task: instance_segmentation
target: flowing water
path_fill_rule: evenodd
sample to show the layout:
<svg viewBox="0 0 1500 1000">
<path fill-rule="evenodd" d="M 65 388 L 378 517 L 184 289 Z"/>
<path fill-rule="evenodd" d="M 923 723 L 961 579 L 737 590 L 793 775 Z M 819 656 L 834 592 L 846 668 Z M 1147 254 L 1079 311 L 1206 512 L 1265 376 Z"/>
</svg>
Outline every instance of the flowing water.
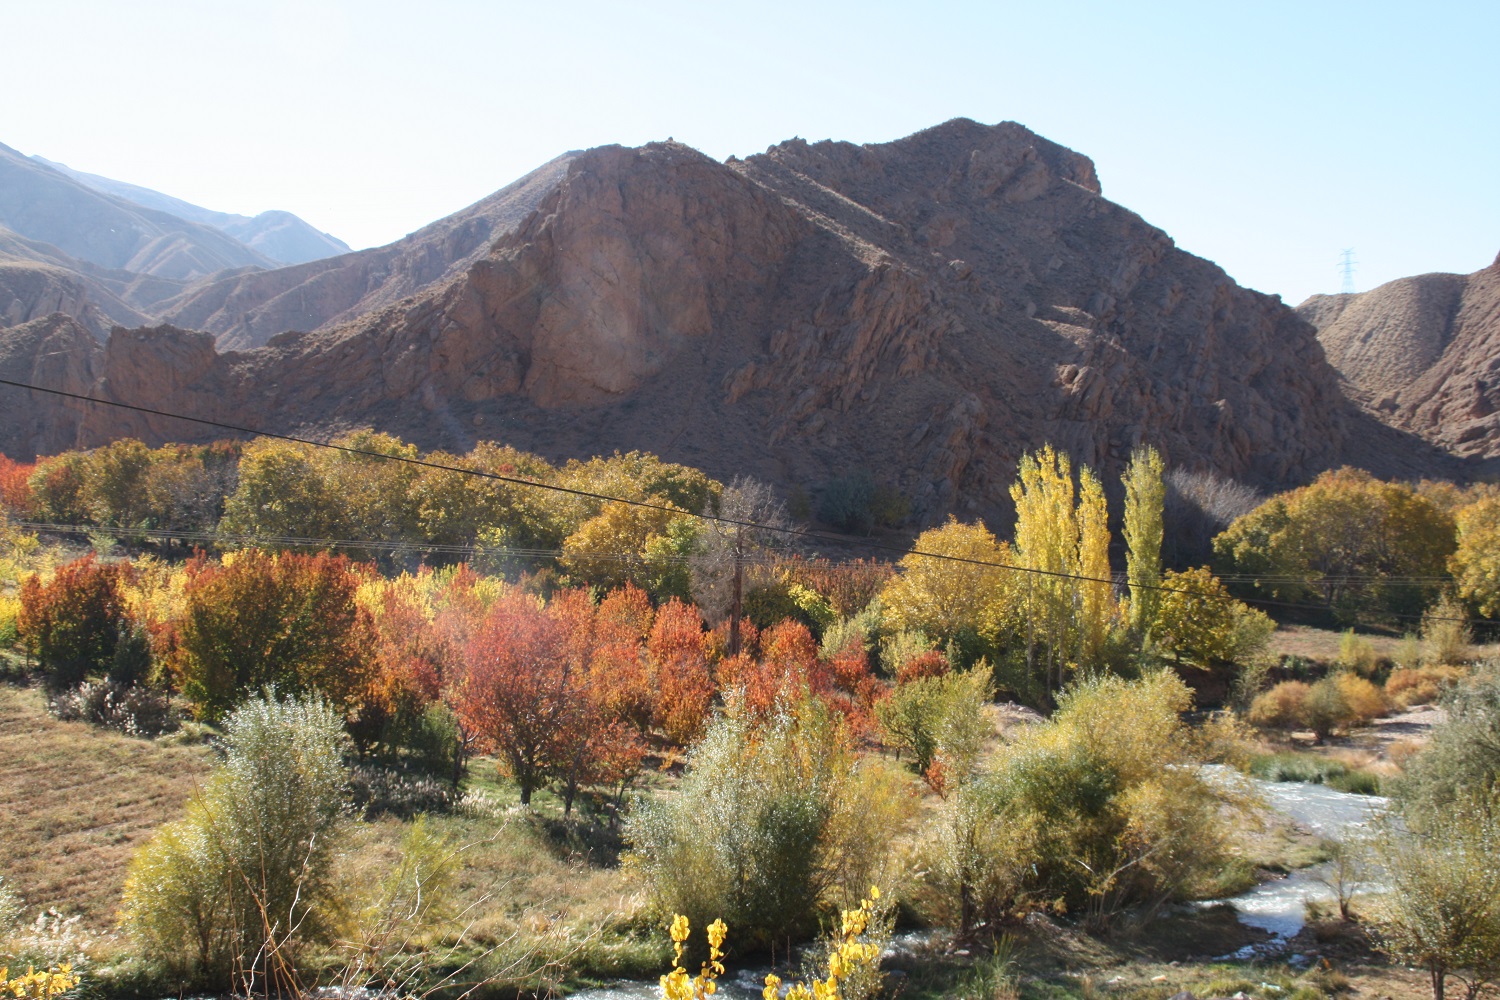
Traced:
<svg viewBox="0 0 1500 1000">
<path fill-rule="evenodd" d="M 1247 782 L 1271 809 L 1288 817 L 1302 827 L 1328 840 L 1343 842 L 1358 837 L 1389 804 L 1386 798 L 1341 792 L 1320 784 L 1268 781 L 1244 778 L 1225 767 L 1208 769 L 1218 780 Z M 1274 937 L 1263 945 L 1249 946 L 1229 957 L 1248 958 L 1280 951 L 1303 927 L 1308 902 L 1335 902 L 1334 892 L 1325 881 L 1333 869 L 1330 862 L 1289 873 L 1286 877 L 1267 881 L 1236 897 L 1201 904 L 1206 906 L 1227 903 L 1234 907 L 1242 923 L 1269 932 Z"/>
</svg>

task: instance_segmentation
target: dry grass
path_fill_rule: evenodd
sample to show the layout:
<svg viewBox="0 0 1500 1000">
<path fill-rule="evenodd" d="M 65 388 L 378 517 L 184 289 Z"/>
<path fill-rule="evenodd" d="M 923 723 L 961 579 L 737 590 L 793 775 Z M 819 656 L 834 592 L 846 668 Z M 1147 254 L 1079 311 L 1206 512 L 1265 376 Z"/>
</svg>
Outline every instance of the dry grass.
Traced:
<svg viewBox="0 0 1500 1000">
<path fill-rule="evenodd" d="M 81 913 L 86 924 L 98 930 L 112 928 L 130 854 L 160 823 L 176 817 L 209 768 L 211 753 L 203 746 L 173 746 L 96 729 L 84 723 L 55 721 L 45 711 L 41 689 L 0 684 L 0 801 L 5 811 L 4 837 L 0 837 L 0 871 L 28 904 L 28 911 L 54 906 L 66 913 Z"/>
<path fill-rule="evenodd" d="M 1273 654 L 1285 656 L 1293 655 L 1324 663 L 1332 663 L 1338 661 L 1343 632 L 1300 625 L 1280 625 L 1272 636 L 1269 648 Z M 1403 641 L 1400 636 L 1372 634 L 1361 634 L 1360 638 L 1369 642 L 1379 658 L 1393 662 L 1399 653 Z M 1471 656 L 1476 659 L 1500 657 L 1500 642 L 1471 646 Z"/>
</svg>

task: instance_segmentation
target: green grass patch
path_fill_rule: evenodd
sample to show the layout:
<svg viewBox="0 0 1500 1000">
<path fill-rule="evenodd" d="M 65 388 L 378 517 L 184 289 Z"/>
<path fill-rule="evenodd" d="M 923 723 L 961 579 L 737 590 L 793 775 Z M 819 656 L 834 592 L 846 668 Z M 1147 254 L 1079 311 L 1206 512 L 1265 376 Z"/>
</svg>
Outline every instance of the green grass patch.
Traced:
<svg viewBox="0 0 1500 1000">
<path fill-rule="evenodd" d="M 1256 777 L 1275 782 L 1297 782 L 1323 784 L 1340 791 L 1368 795 L 1380 795 L 1380 777 L 1372 772 L 1361 769 L 1351 769 L 1339 761 L 1317 755 L 1291 752 L 1256 755 L 1251 762 L 1251 773 Z"/>
</svg>

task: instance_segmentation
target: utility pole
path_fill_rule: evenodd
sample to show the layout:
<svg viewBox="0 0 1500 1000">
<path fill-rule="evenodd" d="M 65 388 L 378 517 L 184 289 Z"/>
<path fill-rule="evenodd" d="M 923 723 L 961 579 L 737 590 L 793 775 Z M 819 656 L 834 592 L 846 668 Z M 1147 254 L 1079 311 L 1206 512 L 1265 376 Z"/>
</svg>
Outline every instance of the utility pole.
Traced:
<svg viewBox="0 0 1500 1000">
<path fill-rule="evenodd" d="M 739 655 L 741 648 L 741 629 L 743 577 L 744 525 L 737 525 L 733 553 L 734 562 L 733 591 L 730 620 L 729 653 L 731 657 Z"/>
</svg>

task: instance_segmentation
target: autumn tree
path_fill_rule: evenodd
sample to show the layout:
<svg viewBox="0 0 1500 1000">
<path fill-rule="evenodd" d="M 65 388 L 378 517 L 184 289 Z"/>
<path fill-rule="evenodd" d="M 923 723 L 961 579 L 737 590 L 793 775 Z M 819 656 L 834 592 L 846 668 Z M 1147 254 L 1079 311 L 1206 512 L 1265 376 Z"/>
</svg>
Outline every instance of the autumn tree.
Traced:
<svg viewBox="0 0 1500 1000">
<path fill-rule="evenodd" d="M 1079 623 L 1080 663 L 1101 664 L 1108 634 L 1114 623 L 1118 608 L 1114 597 L 1108 553 L 1110 538 L 1107 521 L 1107 509 L 1102 484 L 1088 467 L 1080 469 L 1078 505 L 1076 511 L 1078 538 L 1078 563 L 1080 579 L 1077 584 L 1077 614 Z"/>
<path fill-rule="evenodd" d="M 1172 655 L 1175 661 L 1205 666 L 1243 659 L 1264 646 L 1275 626 L 1267 616 L 1235 599 L 1205 566 L 1196 569 L 1166 574 L 1154 617 L 1148 626 L 1154 642 Z"/>
<path fill-rule="evenodd" d="M 522 806 L 529 806 L 533 792 L 547 783 L 562 754 L 561 731 L 567 722 L 569 690 L 566 626 L 528 595 L 513 593 L 501 598 L 489 612 L 468 651 L 466 671 L 453 694 L 456 715 L 480 736 L 482 744 L 499 758 L 501 768 L 518 784 Z"/>
<path fill-rule="evenodd" d="M 888 581 L 879 594 L 885 630 L 890 633 L 920 632 L 943 643 L 954 641 L 972 653 L 994 638 L 1013 608 L 1016 591 L 1014 571 L 1002 568 L 1015 562 L 1012 551 L 980 522 L 965 525 L 950 517 L 945 525 L 922 532 L 915 541 L 912 552 L 900 559 L 897 575 Z"/>
<path fill-rule="evenodd" d="M 60 524 L 74 524 L 89 523 L 91 516 L 87 501 L 90 458 L 86 452 L 68 451 L 38 461 L 28 480 L 33 515 L 40 520 Z"/>
<path fill-rule="evenodd" d="M 1061 687 L 1070 667 L 1096 662 L 1116 612 L 1108 571 L 1108 534 L 1102 487 L 1089 469 L 1082 469 L 1076 486 L 1069 457 L 1047 445 L 1033 454 L 1022 455 L 1018 480 L 1010 489 L 1017 511 L 1014 548 L 1017 565 L 1029 571 L 1020 594 L 1029 672 L 1053 691 Z M 1038 645 L 1044 658 L 1040 664 L 1035 659 Z"/>
<path fill-rule="evenodd" d="M 0 453 L 0 503 L 11 516 L 22 517 L 29 516 L 32 508 L 32 499 L 28 480 L 35 468 L 34 463 L 19 463 Z"/>
<path fill-rule="evenodd" d="M 308 538 L 323 539 L 340 537 L 342 527 L 342 499 L 330 488 L 323 471 L 322 458 L 312 446 L 260 437 L 247 445 L 240 461 L 238 483 L 235 491 L 226 501 L 220 527 L 221 533 L 267 540 L 272 547 L 279 538 Z"/>
<path fill-rule="evenodd" d="M 543 490 L 525 483 L 552 483 L 557 471 L 539 456 L 490 442 L 479 442 L 468 454 L 460 456 L 434 451 L 425 460 L 441 468 L 420 468 L 410 488 L 420 535 L 431 543 L 443 545 L 469 545 L 487 533 L 492 545 L 550 549 L 558 546 L 566 534 L 559 520 L 552 515 Z"/>
<path fill-rule="evenodd" d="M 1143 634 L 1153 620 L 1159 597 L 1156 587 L 1160 584 L 1162 567 L 1161 554 L 1164 530 L 1163 518 L 1165 495 L 1162 458 L 1154 448 L 1147 446 L 1134 450 L 1123 477 L 1125 500 L 1122 532 L 1127 548 L 1127 579 L 1130 587 L 1129 624 L 1134 633 Z"/>
<path fill-rule="evenodd" d="M 690 744 L 700 735 L 709 715 L 715 689 L 704 644 L 703 620 L 696 607 L 673 598 L 658 610 L 647 643 L 648 663 L 657 685 L 656 723 L 673 743 L 682 746 Z"/>
<path fill-rule="evenodd" d="M 563 542 L 562 566 L 580 582 L 607 589 L 621 587 L 628 583 L 648 587 L 671 576 L 677 547 L 669 543 L 675 538 L 690 539 L 692 519 L 684 512 L 668 503 L 648 507 L 622 503 L 608 503 Z"/>
<path fill-rule="evenodd" d="M 1433 594 L 1455 547 L 1455 520 L 1427 498 L 1404 485 L 1380 481 L 1362 470 L 1347 468 L 1323 473 L 1310 485 L 1275 496 L 1236 521 L 1214 541 L 1216 566 L 1257 577 L 1256 594 L 1283 600 L 1300 600 L 1317 595 L 1335 609 L 1371 608 L 1407 612 L 1421 608 Z"/>
<path fill-rule="evenodd" d="M 94 451 L 89 457 L 84 474 L 85 501 L 91 520 L 100 524 L 126 527 L 143 525 L 148 521 L 150 513 L 146 483 L 153 459 L 152 452 L 139 440 L 127 438 L 116 441 Z"/>
<path fill-rule="evenodd" d="M 369 614 L 355 599 L 361 577 L 346 557 L 328 555 L 272 554 L 252 549 L 235 553 L 219 565 L 204 564 L 195 569 L 185 590 L 183 615 L 177 630 L 176 670 L 184 693 L 204 720 L 216 721 L 248 695 L 272 686 L 287 697 L 316 691 L 348 716 L 356 712 L 370 691 L 375 641 Z"/>
<path fill-rule="evenodd" d="M 17 624 L 20 637 L 35 651 L 50 689 L 63 690 L 75 686 L 91 675 L 103 673 L 112 666 L 119 641 L 129 622 L 122 586 L 130 572 L 128 565 L 101 563 L 91 554 L 60 567 L 49 582 L 43 583 L 37 575 L 27 577 L 19 591 L 22 605 Z"/>
<path fill-rule="evenodd" d="M 1481 614 L 1491 618 L 1500 615 L 1500 496 L 1488 496 L 1459 509 L 1456 520 L 1458 534 L 1457 548 L 1448 562 L 1460 595 L 1474 604 Z"/>
<path fill-rule="evenodd" d="M 592 696 L 610 718 L 628 723 L 643 735 L 649 731 L 656 717 L 658 706 L 658 686 L 644 645 L 653 630 L 655 611 L 643 590 L 628 585 L 612 591 L 601 601 L 596 613 L 597 643 L 589 664 L 588 687 Z"/>
</svg>

